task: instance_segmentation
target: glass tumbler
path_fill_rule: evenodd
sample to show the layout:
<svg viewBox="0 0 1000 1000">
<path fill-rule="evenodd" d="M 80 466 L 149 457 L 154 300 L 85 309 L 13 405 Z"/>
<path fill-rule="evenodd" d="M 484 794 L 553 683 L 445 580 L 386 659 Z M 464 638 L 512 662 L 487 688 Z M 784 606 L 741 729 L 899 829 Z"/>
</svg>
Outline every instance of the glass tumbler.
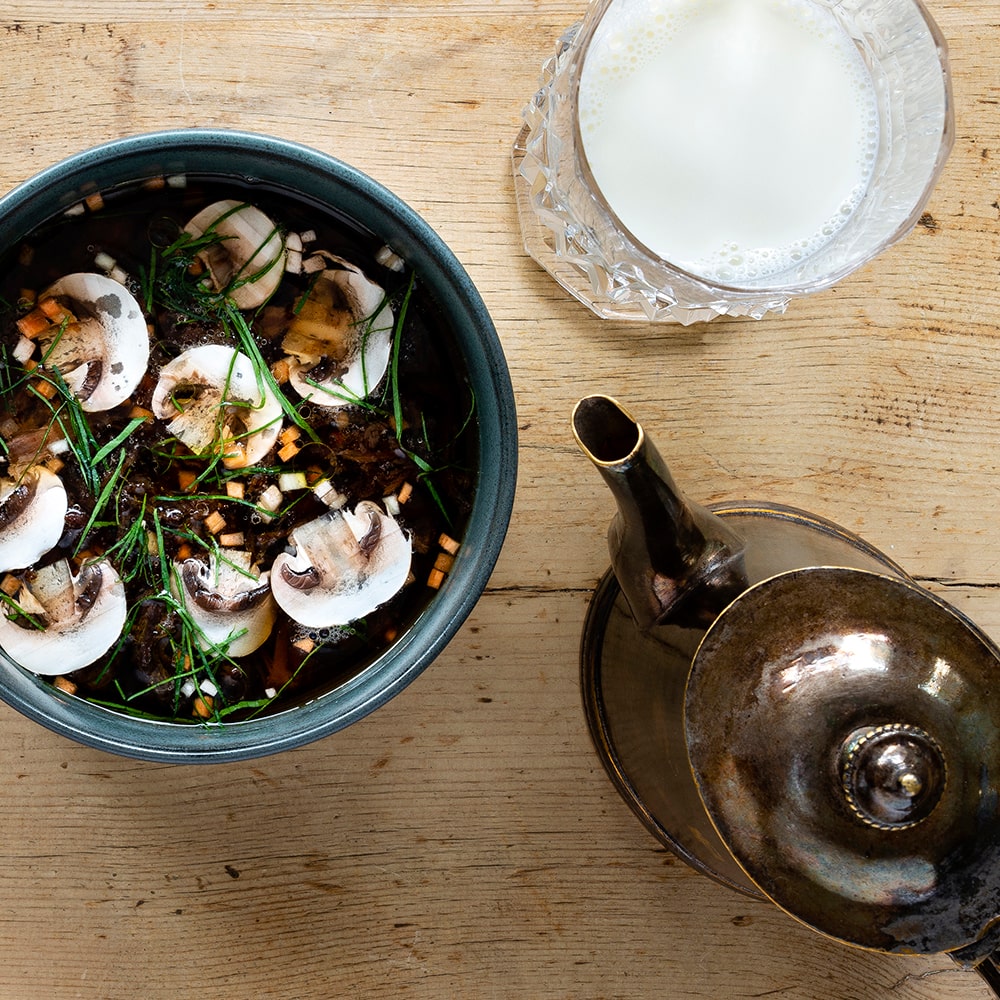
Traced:
<svg viewBox="0 0 1000 1000">
<path fill-rule="evenodd" d="M 694 323 L 724 315 L 760 318 L 770 312 L 783 312 L 792 298 L 829 287 L 905 236 L 919 220 L 954 142 L 954 123 L 946 45 L 938 26 L 918 0 L 593 0 L 584 17 L 559 39 L 554 55 L 544 64 L 540 86 L 523 113 L 525 123 L 513 147 L 514 184 L 525 250 L 568 291 L 603 318 Z M 596 38 L 602 46 L 611 32 L 627 33 L 638 23 L 645 37 L 654 39 L 665 20 L 725 12 L 728 3 L 808 8 L 839 31 L 840 41 L 858 54 L 870 81 L 872 127 L 863 182 L 826 242 L 814 241 L 804 251 L 774 254 L 769 268 L 730 271 L 724 266 L 707 271 L 653 249 L 623 221 L 592 168 L 581 126 L 581 79 Z M 735 141 L 724 154 L 742 169 L 741 132 L 727 124 L 725 95 L 694 123 L 672 113 L 683 94 L 659 93 L 628 121 L 641 130 L 673 129 L 689 145 L 712 133 Z M 697 229 L 701 212 L 719 226 L 717 205 L 702 204 L 706 190 L 683 191 L 666 162 L 647 163 L 646 178 L 663 173 L 663 184 L 643 194 L 668 230 L 675 211 L 670 200 L 681 198 L 687 225 Z M 765 149 L 776 120 L 762 108 L 751 133 L 756 150 Z M 753 40 L 735 30 L 725 42 L 733 60 L 752 55 Z M 812 170 L 792 170 L 793 189 Z M 626 148 L 630 138 L 619 129 Z"/>
</svg>

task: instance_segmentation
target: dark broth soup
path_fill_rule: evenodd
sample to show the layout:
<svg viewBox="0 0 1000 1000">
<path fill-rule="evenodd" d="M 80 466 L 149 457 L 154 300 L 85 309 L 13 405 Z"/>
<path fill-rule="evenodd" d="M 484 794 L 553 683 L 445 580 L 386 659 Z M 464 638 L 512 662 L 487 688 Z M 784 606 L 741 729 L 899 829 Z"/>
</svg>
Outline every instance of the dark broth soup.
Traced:
<svg viewBox="0 0 1000 1000">
<path fill-rule="evenodd" d="M 188 176 L 105 191 L 34 232 L 0 264 L 0 475 L 0 547 L 41 494 L 39 467 L 56 476 L 67 499 L 58 539 L 38 555 L 0 558 L 0 591 L 8 657 L 74 695 L 129 714 L 176 721 L 225 723 L 291 707 L 345 682 L 383 653 L 419 614 L 447 572 L 472 503 L 478 459 L 475 402 L 446 321 L 418 279 L 377 237 L 293 194 L 231 179 Z M 81 329 L 104 309 L 121 312 L 114 294 L 93 310 L 62 278 L 83 273 L 108 277 L 131 293 L 146 327 L 148 358 L 124 399 L 102 409 L 89 404 L 124 363 L 113 352 L 95 360 Z M 374 580 L 388 537 L 401 533 L 409 549 L 404 583 L 390 594 L 375 589 L 377 605 L 344 622 L 342 591 L 366 589 L 368 582 L 335 586 L 338 612 L 295 611 L 331 582 L 316 569 L 295 561 L 310 524 L 330 533 L 310 542 L 325 560 L 335 536 L 348 539 L 342 564 L 360 567 L 358 580 Z M 96 596 L 116 573 L 124 593 L 123 624 L 109 646 L 83 665 L 77 663 L 86 634 L 58 621 L 60 606 L 84 622 Z M 267 220 L 251 260 L 225 274 L 212 258 L 236 245 L 226 220 L 246 217 L 250 205 Z M 170 375 L 209 346 L 227 370 L 213 389 L 195 364 L 184 377 Z M 259 304 L 238 303 L 237 290 L 281 279 Z M 42 666 L 18 654 L 23 633 L 44 650 Z M 388 341 L 385 372 L 367 358 L 376 336 Z M 248 627 L 240 616 L 265 604 L 272 623 Z M 190 220 L 221 202 L 229 205 L 198 232 Z M 282 246 L 276 264 L 262 255 L 273 238 Z M 279 575 L 296 591 L 278 603 Z M 342 388 L 360 370 L 364 390 Z M 266 637 L 243 653 L 255 628 Z M 204 416 L 201 439 L 190 429 Z M 359 312 L 357 288 L 370 304 Z"/>
</svg>

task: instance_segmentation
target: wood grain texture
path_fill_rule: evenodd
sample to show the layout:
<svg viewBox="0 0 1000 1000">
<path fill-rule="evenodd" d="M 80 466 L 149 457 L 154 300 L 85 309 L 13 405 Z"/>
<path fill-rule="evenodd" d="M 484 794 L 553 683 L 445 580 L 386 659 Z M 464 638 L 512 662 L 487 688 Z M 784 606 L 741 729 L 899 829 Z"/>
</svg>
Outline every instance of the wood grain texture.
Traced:
<svg viewBox="0 0 1000 1000">
<path fill-rule="evenodd" d="M 956 147 L 923 221 L 907 240 L 838 286 L 762 322 L 726 321 L 688 329 L 600 321 L 565 295 L 522 251 L 513 197 L 509 152 L 543 61 L 584 4 L 559 1 L 142 0 L 8 0 L 0 14 L 5 122 L 0 171 L 3 192 L 72 151 L 110 138 L 167 127 L 216 126 L 256 130 L 303 142 L 344 159 L 387 185 L 425 217 L 464 262 L 493 315 L 511 367 L 521 425 L 519 487 L 512 528 L 486 595 L 440 659 L 391 703 L 345 732 L 281 757 L 211 768 L 151 766 L 72 745 L 0 705 L 0 1000 L 259 998 L 619 998 L 837 1000 L 983 1000 L 986 987 L 942 958 L 885 957 L 847 949 L 687 869 L 648 835 L 614 791 L 590 745 L 580 704 L 578 646 L 589 594 L 605 568 L 610 497 L 573 443 L 568 417 L 577 398 L 595 390 L 619 396 L 645 425 L 688 494 L 702 501 L 748 498 L 781 501 L 821 513 L 861 533 L 1000 639 L 1000 528 L 996 500 L 1000 430 L 1000 207 L 1000 30 L 993 0 L 943 0 L 930 4 L 950 43 L 956 97 Z"/>
</svg>

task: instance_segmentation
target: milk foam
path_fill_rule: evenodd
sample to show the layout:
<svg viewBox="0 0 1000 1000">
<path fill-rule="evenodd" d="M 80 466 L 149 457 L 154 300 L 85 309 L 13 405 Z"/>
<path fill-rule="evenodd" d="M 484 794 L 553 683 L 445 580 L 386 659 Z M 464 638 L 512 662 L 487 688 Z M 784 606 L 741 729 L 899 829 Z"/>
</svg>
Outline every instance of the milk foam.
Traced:
<svg viewBox="0 0 1000 1000">
<path fill-rule="evenodd" d="M 590 44 L 580 80 L 579 117 L 585 155 L 602 194 L 629 231 L 654 253 L 694 273 L 727 284 L 753 283 L 796 265 L 829 243 L 860 203 L 871 176 L 879 138 L 879 122 L 874 84 L 853 42 L 828 11 L 809 0 L 614 0 Z"/>
</svg>

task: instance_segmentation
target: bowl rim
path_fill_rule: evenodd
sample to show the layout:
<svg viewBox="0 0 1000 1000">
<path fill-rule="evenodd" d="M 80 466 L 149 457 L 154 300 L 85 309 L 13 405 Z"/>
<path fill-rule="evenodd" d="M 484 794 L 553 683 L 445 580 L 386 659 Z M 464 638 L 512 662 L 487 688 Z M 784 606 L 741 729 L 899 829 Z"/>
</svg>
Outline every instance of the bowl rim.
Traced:
<svg viewBox="0 0 1000 1000">
<path fill-rule="evenodd" d="M 204 163 L 225 154 L 230 174 L 290 187 L 275 175 L 294 172 L 304 192 L 383 239 L 419 275 L 444 313 L 455 318 L 454 329 L 475 392 L 480 456 L 475 496 L 463 537 L 478 539 L 474 548 L 463 545 L 441 589 L 388 650 L 344 684 L 305 703 L 249 721 L 205 725 L 133 718 L 66 695 L 14 664 L 0 652 L 0 700 L 42 726 L 85 745 L 136 759 L 175 763 L 212 763 L 257 758 L 308 744 L 360 720 L 401 692 L 438 656 L 471 612 L 491 576 L 509 526 L 517 479 L 517 419 L 510 372 L 494 323 L 468 273 L 434 229 L 399 197 L 369 175 L 335 157 L 297 142 L 245 130 L 194 128 L 137 133 L 89 147 L 39 171 L 0 198 L 0 246 L 11 246 L 60 210 L 80 201 L 96 172 L 111 173 L 119 184 L 182 170 L 193 157 Z M 226 171 L 193 167 L 190 172 L 222 176 Z M 318 193 L 329 186 L 331 198 Z"/>
</svg>

